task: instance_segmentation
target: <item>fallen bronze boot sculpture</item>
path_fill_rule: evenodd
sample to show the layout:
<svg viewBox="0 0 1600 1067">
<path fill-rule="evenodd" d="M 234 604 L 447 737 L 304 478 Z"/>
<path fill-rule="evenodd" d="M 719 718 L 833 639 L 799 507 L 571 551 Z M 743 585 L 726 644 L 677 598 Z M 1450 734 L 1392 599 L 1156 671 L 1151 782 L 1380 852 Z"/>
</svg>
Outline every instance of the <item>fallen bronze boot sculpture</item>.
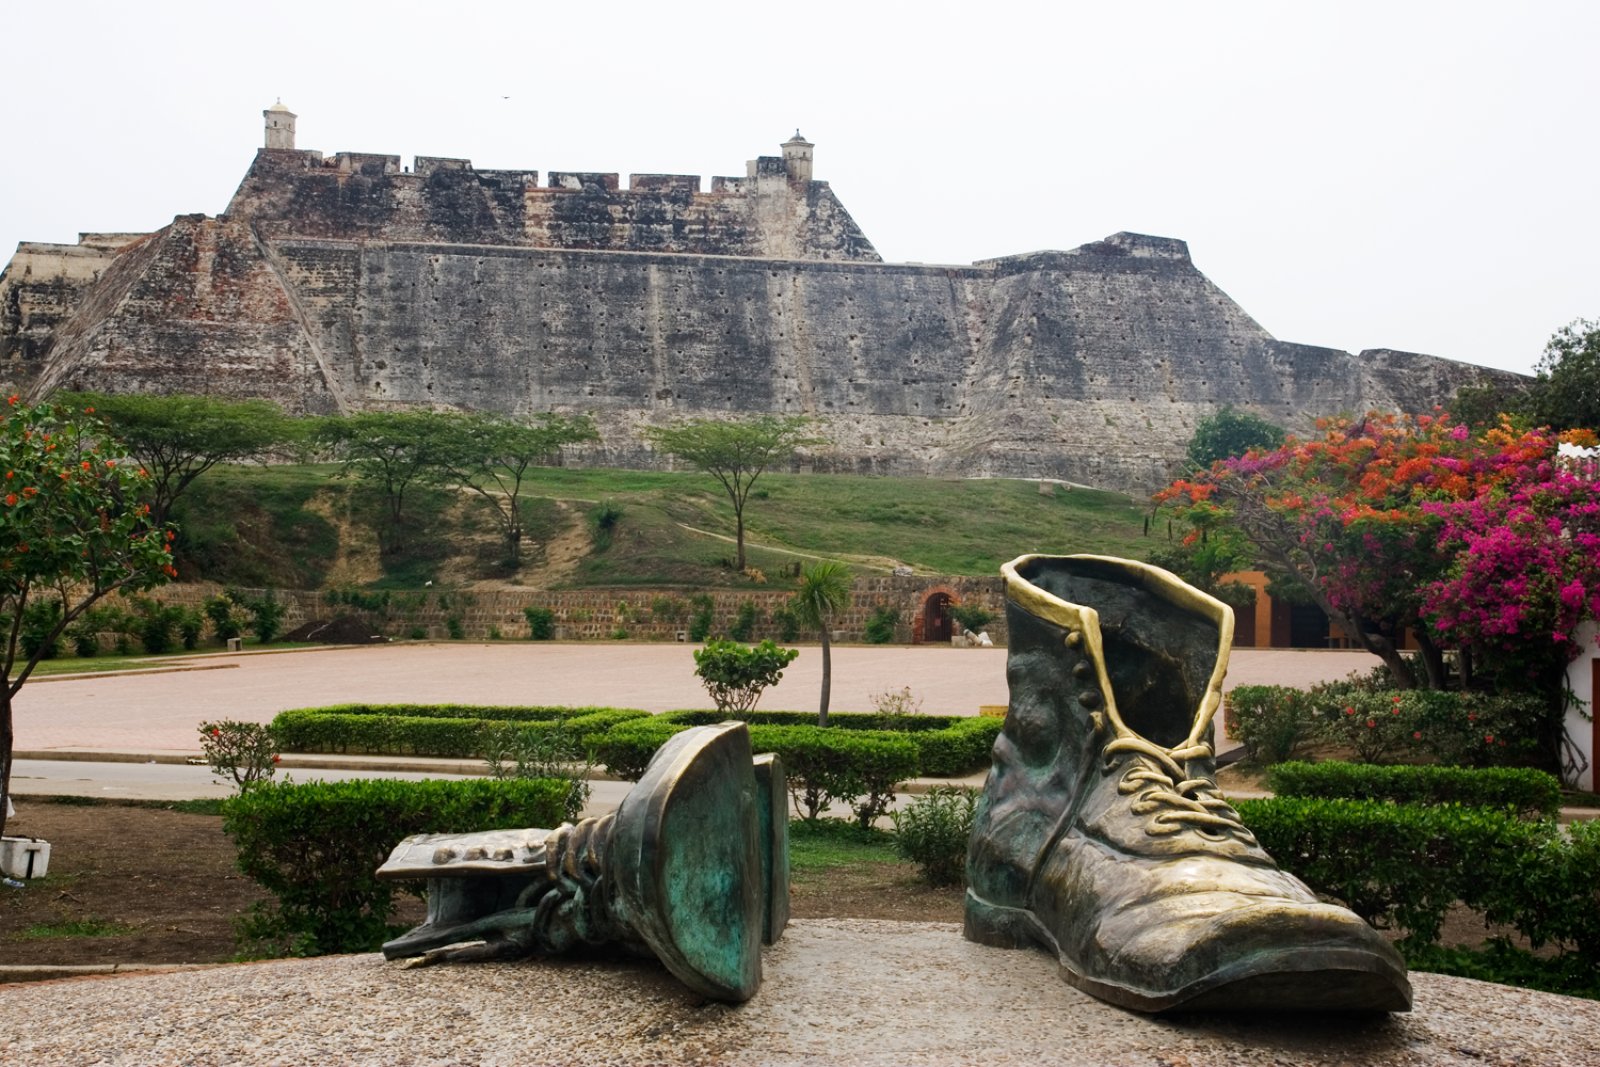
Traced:
<svg viewBox="0 0 1600 1067">
<path fill-rule="evenodd" d="M 1351 911 L 1319 901 L 1301 881 L 1279 870 L 1216 789 L 1212 730 L 1234 631 L 1232 609 L 1157 567 L 1108 557 L 1029 555 L 1002 567 L 1007 592 L 1010 704 L 970 840 L 964 933 L 969 940 L 1004 948 L 1038 943 L 1055 953 L 1069 982 L 1096 997 L 1142 1012 L 1195 1009 L 1409 1011 L 1412 996 L 1404 964 L 1393 948 Z"/>
<path fill-rule="evenodd" d="M 776 941 L 788 918 L 787 800 L 781 767 L 772 755 L 753 759 L 746 725 L 732 722 L 689 729 L 666 741 L 616 812 L 556 828 L 416 835 L 401 842 L 378 872 L 379 878 L 427 878 L 427 922 L 383 946 L 385 956 L 476 959 L 562 953 L 583 945 L 616 945 L 655 955 L 681 982 L 708 998 L 741 1003 L 756 993 L 761 981 L 760 943 Z"/>
</svg>

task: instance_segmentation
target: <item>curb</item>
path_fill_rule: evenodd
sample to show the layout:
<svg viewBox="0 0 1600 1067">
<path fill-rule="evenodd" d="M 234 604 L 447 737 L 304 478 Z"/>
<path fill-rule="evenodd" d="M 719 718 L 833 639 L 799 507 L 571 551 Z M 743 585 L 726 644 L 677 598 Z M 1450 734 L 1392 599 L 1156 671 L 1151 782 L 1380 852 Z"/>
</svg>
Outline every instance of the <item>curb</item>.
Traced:
<svg viewBox="0 0 1600 1067">
<path fill-rule="evenodd" d="M 206 963 L 180 964 L 123 963 L 119 964 L 74 965 L 0 965 L 0 984 L 51 981 L 80 978 L 158 972 L 172 972 L 213 968 L 227 965 Z"/>
</svg>

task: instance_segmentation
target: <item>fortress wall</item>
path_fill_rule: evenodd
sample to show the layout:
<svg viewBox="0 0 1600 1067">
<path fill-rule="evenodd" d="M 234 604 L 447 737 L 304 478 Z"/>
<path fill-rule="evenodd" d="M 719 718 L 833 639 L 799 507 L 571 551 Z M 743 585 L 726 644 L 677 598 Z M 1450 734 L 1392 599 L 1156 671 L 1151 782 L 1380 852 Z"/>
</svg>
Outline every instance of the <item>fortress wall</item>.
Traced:
<svg viewBox="0 0 1600 1067">
<path fill-rule="evenodd" d="M 20 243 L 8 266 L 0 274 L 0 375 L 13 385 L 26 381 L 38 368 L 56 332 L 74 312 L 86 291 L 114 261 L 121 249 L 144 235 L 83 234 L 76 245 L 29 242 Z"/>
<path fill-rule="evenodd" d="M 295 305 L 244 224 L 183 215 L 149 241 L 135 257 L 124 257 L 89 293 L 83 330 L 69 329 L 57 341 L 49 372 L 35 388 L 40 392 L 55 388 L 86 388 L 106 391 L 219 393 L 270 398 L 295 410 L 324 413 L 334 407 L 310 339 L 298 318 Z"/>
</svg>

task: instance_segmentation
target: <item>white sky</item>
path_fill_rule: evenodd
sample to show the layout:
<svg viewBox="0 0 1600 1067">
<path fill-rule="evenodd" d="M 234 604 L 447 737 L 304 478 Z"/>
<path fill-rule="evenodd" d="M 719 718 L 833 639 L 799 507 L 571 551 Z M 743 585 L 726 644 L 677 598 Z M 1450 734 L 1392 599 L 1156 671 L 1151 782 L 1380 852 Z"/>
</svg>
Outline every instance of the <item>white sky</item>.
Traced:
<svg viewBox="0 0 1600 1067">
<path fill-rule="evenodd" d="M 1600 156 L 1595 129 L 1600 102 L 1600 2 L 1551 2 L 1079 2 L 816 0 L 792 4 L 567 0 L 453 3 L 12 2 L 0 18 L 0 73 L 8 87 L 7 134 L 0 150 L 0 255 L 22 240 L 73 241 L 80 230 L 154 230 L 179 213 L 222 211 L 262 138 L 260 111 L 279 97 L 298 114 L 299 148 L 469 157 L 479 167 L 604 171 L 742 175 L 745 159 L 776 153 L 797 126 L 816 146 L 816 165 L 886 260 L 950 263 L 1082 244 L 1124 229 L 1186 239 L 1199 267 L 1279 339 L 1355 350 L 1388 346 L 1528 372 L 1554 330 L 1577 317 L 1600 318 Z"/>
</svg>

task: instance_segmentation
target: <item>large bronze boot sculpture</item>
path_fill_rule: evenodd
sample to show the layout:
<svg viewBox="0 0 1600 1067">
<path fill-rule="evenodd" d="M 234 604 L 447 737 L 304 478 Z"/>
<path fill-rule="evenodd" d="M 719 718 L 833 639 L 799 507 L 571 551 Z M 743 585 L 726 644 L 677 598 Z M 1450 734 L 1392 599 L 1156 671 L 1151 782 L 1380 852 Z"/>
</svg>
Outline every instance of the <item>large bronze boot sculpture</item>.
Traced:
<svg viewBox="0 0 1600 1067">
<path fill-rule="evenodd" d="M 1408 1011 L 1412 998 L 1404 964 L 1391 946 L 1349 910 L 1318 901 L 1305 884 L 1278 869 L 1216 789 L 1212 729 L 1232 639 L 1232 609 L 1161 569 L 1131 561 L 1091 556 L 1024 556 L 1003 567 L 1008 600 L 1010 705 L 969 845 L 965 935 L 981 943 L 1009 948 L 1037 942 L 1057 955 L 1069 983 L 1108 1002 L 1140 1011 L 1240 1009 Z"/>
<path fill-rule="evenodd" d="M 641 779 L 613 813 L 554 828 L 411 836 L 400 843 L 377 874 L 384 878 L 428 880 L 428 921 L 384 946 L 385 956 L 481 959 L 562 953 L 579 947 L 609 945 L 654 955 L 683 983 L 706 997 L 740 1003 L 755 994 L 761 982 L 760 944 L 775 942 L 788 918 L 787 799 L 781 768 L 773 756 L 752 757 L 747 727 L 742 722 L 692 728 L 674 736 L 655 754 Z"/>
</svg>

